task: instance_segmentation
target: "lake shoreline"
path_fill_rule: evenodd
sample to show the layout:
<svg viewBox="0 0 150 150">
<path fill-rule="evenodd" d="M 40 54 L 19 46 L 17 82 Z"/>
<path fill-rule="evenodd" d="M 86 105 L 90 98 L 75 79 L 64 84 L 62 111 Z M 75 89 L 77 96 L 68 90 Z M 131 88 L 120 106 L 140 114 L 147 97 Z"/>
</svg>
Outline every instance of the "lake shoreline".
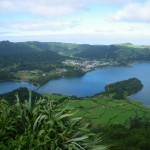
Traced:
<svg viewBox="0 0 150 150">
<path fill-rule="evenodd" d="M 70 78 L 74 77 L 83 76 L 88 73 L 93 71 L 97 69 L 111 68 L 116 67 L 131 67 L 135 64 L 142 63 L 150 63 L 150 61 L 133 61 L 135 62 L 124 64 L 126 65 L 119 64 L 115 65 L 111 65 L 101 66 L 95 67 L 90 70 L 82 72 L 83 73 L 79 75 L 75 75 L 69 76 L 68 75 L 62 76 L 58 76 L 51 78 L 47 79 L 45 82 L 41 83 L 32 81 L 17 79 L 0 80 L 0 82 L 10 81 L 19 82 L 25 82 L 30 83 L 36 86 L 37 88 L 37 90 L 48 82 L 50 81 L 59 79 L 63 78 L 67 78 L 71 77 Z"/>
<path fill-rule="evenodd" d="M 83 97 L 87 97 L 92 96 L 103 91 L 104 91 L 104 86 L 107 84 L 112 83 L 114 82 L 128 79 L 132 77 L 136 77 L 142 81 L 143 82 L 144 82 L 144 86 L 145 89 L 141 91 L 136 94 L 134 94 L 135 96 L 131 98 L 142 102 L 143 103 L 147 105 L 150 105 L 148 96 L 146 95 L 149 95 L 149 88 L 150 90 L 149 83 L 149 72 L 149 62 L 143 62 L 143 61 L 139 63 L 137 62 L 131 63 L 128 67 L 126 66 L 111 66 L 96 68 L 93 70 L 89 72 L 87 72 L 83 75 L 79 76 L 58 78 L 54 80 L 49 80 L 45 85 L 41 86 L 35 83 L 19 80 L 6 80 L 8 81 L 15 81 L 11 83 L 6 83 L 6 85 L 5 86 L 5 81 L 0 82 L 1 88 L 1 93 L 6 93 L 7 91 L 11 91 L 17 88 L 22 87 L 26 87 L 31 90 L 35 91 L 41 94 L 54 93 L 56 93 L 70 96 Z M 17 84 L 14 82 L 18 82 L 20 84 Z M 21 82 L 25 82 L 26 83 L 21 83 Z M 145 84 L 148 84 L 146 87 Z M 144 94 L 144 97 L 141 95 Z"/>
</svg>

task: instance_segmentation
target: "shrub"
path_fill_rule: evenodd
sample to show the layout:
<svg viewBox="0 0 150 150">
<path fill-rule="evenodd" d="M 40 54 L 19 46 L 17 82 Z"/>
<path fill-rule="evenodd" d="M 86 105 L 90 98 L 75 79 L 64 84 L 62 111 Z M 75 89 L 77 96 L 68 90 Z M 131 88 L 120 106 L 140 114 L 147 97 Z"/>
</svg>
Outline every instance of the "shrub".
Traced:
<svg viewBox="0 0 150 150">
<path fill-rule="evenodd" d="M 104 146 L 100 145 L 100 139 L 99 135 L 94 135 L 96 134 L 91 133 L 87 127 L 88 125 L 82 122 L 82 118 L 72 118 L 76 111 L 70 108 L 66 108 L 62 109 L 53 101 L 46 99 L 41 99 L 37 101 L 33 107 L 31 107 L 31 99 L 27 102 L 23 103 L 19 103 L 19 99 L 17 97 L 17 103 L 13 105 L 9 105 L 6 101 L 2 100 L 0 102 L 0 149 L 18 149 L 22 150 L 26 149 L 39 150 L 87 150 L 93 149 L 102 150 L 107 148 Z"/>
</svg>

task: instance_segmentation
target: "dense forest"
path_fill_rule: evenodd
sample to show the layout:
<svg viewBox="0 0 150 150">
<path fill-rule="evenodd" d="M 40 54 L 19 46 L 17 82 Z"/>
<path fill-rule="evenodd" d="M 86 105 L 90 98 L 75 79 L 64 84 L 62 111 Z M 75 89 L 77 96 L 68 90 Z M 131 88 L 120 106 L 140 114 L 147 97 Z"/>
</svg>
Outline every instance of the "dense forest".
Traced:
<svg viewBox="0 0 150 150">
<path fill-rule="evenodd" d="M 75 56 L 87 59 L 95 59 L 99 60 L 102 59 L 109 60 L 113 60 L 118 62 L 122 64 L 125 64 L 136 61 L 140 61 L 144 60 L 149 61 L 150 59 L 150 47 L 148 46 L 135 46 L 129 43 L 125 43 L 127 44 L 110 45 L 109 46 L 103 45 L 104 46 L 96 45 L 91 45 L 85 50 L 81 52 L 76 54 Z"/>
<path fill-rule="evenodd" d="M 112 94 L 114 94 L 114 98 L 121 99 L 125 97 L 125 96 L 129 96 L 129 95 L 137 93 L 137 92 L 143 88 L 143 85 L 140 80 L 139 80 L 135 78 L 133 78 L 126 80 L 117 82 L 115 83 L 109 84 L 105 86 L 105 93 L 110 94 L 114 93 Z"/>
<path fill-rule="evenodd" d="M 45 51 L 39 51 L 38 49 L 34 48 L 32 48 L 28 46 L 24 43 L 14 43 L 7 41 L 2 41 L 4 42 L 0 42 L 0 63 L 1 67 L 4 66 L 8 67 L 13 65 L 18 69 L 27 69 L 31 70 L 36 69 L 42 67 L 43 64 L 48 62 L 52 64 L 56 64 L 65 59 L 65 57 L 58 54 L 52 51 L 50 51 L 46 49 L 43 50 Z M 50 67 L 49 68 L 50 70 Z"/>
<path fill-rule="evenodd" d="M 100 46 L 102 45 L 90 45 L 86 48 L 87 49 L 75 55 L 78 57 L 81 57 L 89 59 L 107 59 L 105 60 L 110 59 L 116 59 L 118 57 L 117 54 L 117 53 L 119 49 L 117 46 L 113 45 L 108 46 L 104 45 Z"/>
</svg>

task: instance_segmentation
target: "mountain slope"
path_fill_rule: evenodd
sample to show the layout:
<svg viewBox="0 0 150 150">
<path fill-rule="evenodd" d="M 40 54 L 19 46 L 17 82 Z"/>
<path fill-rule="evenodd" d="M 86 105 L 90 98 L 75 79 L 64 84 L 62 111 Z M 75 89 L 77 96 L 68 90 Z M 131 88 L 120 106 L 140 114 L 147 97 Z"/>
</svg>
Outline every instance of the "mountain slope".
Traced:
<svg viewBox="0 0 150 150">
<path fill-rule="evenodd" d="M 135 46 L 131 44 L 119 44 L 121 45 L 116 45 L 102 46 L 96 45 L 98 46 L 90 46 L 85 50 L 75 55 L 76 57 L 88 59 L 92 59 L 92 60 L 96 59 L 100 60 L 101 59 L 109 60 L 113 60 L 121 62 L 126 62 L 126 61 L 130 62 L 134 61 L 149 60 L 150 60 L 150 47 L 146 46 Z"/>
<path fill-rule="evenodd" d="M 105 59 L 109 58 L 113 58 L 116 59 L 117 57 L 118 47 L 114 45 L 107 46 L 103 45 L 104 46 L 98 45 L 94 45 L 92 46 L 92 45 L 90 46 L 83 51 L 75 55 L 75 56 L 89 59 L 102 59 L 107 58 Z"/>
<path fill-rule="evenodd" d="M 24 44 L 29 46 L 31 48 L 36 48 L 36 49 L 41 51 L 46 50 L 48 50 L 56 52 L 62 55 L 71 56 L 74 54 L 81 52 L 82 51 L 87 49 L 85 48 L 87 48 L 91 45 L 85 44 L 77 44 L 69 43 L 53 42 L 43 42 L 31 41 L 29 42 L 25 42 Z"/>
<path fill-rule="evenodd" d="M 42 49 L 44 50 L 40 51 L 35 47 L 31 47 L 26 44 L 22 42 L 18 43 L 14 43 L 7 41 L 4 41 L 0 42 L 0 62 L 1 66 L 7 66 L 15 64 L 13 65 L 23 65 L 25 64 L 32 68 L 35 64 L 38 65 L 41 63 L 48 62 L 54 63 L 55 62 L 61 61 L 65 59 L 65 57 L 60 55 L 55 52 L 47 50 L 48 49 Z"/>
</svg>

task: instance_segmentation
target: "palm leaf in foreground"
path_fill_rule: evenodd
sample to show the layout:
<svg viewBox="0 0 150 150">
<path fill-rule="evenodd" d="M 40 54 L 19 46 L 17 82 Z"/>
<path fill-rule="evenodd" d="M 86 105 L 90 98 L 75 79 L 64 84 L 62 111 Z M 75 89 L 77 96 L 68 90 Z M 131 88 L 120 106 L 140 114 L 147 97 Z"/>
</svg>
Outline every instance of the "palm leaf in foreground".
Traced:
<svg viewBox="0 0 150 150">
<path fill-rule="evenodd" d="M 21 104 L 12 106 L 7 105 L 9 104 L 3 102 L 1 106 L 2 110 L 0 117 L 4 117 L 2 118 L 5 119 L 7 128 L 12 128 L 6 130 L 4 125 L 1 126 L 0 133 L 8 133 L 2 135 L 4 136 L 0 138 L 6 139 L 0 143 L 0 149 L 18 149 L 25 150 L 23 149 L 52 150 L 105 150 L 107 147 L 99 145 L 101 141 L 98 135 L 91 134 L 86 125 L 83 123 L 82 118 L 72 118 L 76 111 L 70 108 L 66 108 L 62 109 L 52 101 L 45 99 L 41 99 L 36 102 L 35 106 L 31 109 L 31 98 L 28 103 Z M 1 118 L 0 123 L 3 121 Z M 8 109 L 4 109 L 4 107 L 7 108 Z"/>
</svg>

